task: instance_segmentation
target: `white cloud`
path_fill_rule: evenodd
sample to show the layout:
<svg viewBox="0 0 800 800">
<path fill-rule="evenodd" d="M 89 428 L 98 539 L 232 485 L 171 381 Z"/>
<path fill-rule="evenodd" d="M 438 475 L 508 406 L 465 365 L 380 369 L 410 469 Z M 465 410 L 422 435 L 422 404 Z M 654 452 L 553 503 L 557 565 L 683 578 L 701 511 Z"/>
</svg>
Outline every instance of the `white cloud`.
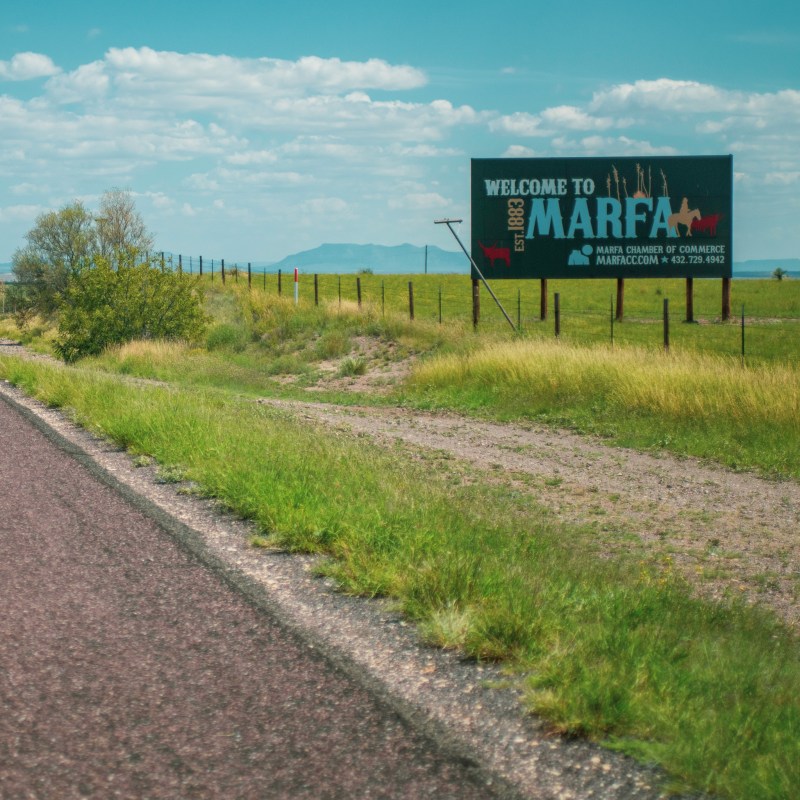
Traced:
<svg viewBox="0 0 800 800">
<path fill-rule="evenodd" d="M 47 193 L 47 188 L 27 182 L 22 183 L 10 186 L 10 192 L 15 195 L 26 196 L 37 193 L 40 194 Z"/>
<path fill-rule="evenodd" d="M 559 137 L 553 140 L 552 144 L 559 154 L 566 155 L 606 156 L 623 155 L 647 155 L 651 156 L 664 155 L 678 155 L 677 151 L 674 147 L 667 145 L 660 146 L 654 145 L 648 141 L 633 139 L 625 136 L 607 137 L 597 135 L 574 139 Z"/>
<path fill-rule="evenodd" d="M 622 112 L 656 112 L 670 114 L 696 114 L 706 116 L 716 114 L 732 115 L 738 118 L 767 115 L 772 118 L 800 120 L 800 91 L 791 89 L 770 93 L 732 91 L 694 81 L 682 81 L 663 78 L 655 80 L 642 80 L 632 83 L 620 84 L 609 89 L 595 93 L 588 107 L 591 112 L 615 113 Z"/>
<path fill-rule="evenodd" d="M 23 204 L 4 207 L 0 207 L 0 222 L 17 221 L 28 221 L 33 222 L 37 216 L 46 211 L 51 210 L 41 205 Z"/>
<path fill-rule="evenodd" d="M 301 208 L 310 214 L 316 216 L 323 216 L 327 217 L 333 215 L 340 216 L 349 210 L 349 205 L 346 200 L 338 197 L 315 197 L 309 199 L 302 203 Z"/>
<path fill-rule="evenodd" d="M 452 207 L 453 201 L 445 198 L 440 194 L 433 192 L 423 192 L 419 193 L 408 193 L 391 197 L 388 204 L 391 209 L 414 209 L 418 210 L 441 209 Z"/>
<path fill-rule="evenodd" d="M 764 183 L 767 185 L 772 185 L 787 186 L 795 184 L 800 184 L 800 171 L 788 171 L 786 172 L 773 172 L 767 173 L 764 177 Z"/>
<path fill-rule="evenodd" d="M 579 107 L 564 105 L 545 109 L 537 114 L 518 112 L 498 118 L 490 123 L 491 130 L 529 137 L 550 137 L 562 131 L 592 131 L 607 130 L 614 127 L 627 127 L 633 122 L 629 119 L 617 120 L 608 116 L 594 116 Z"/>
<path fill-rule="evenodd" d="M 268 163 L 274 163 L 278 160 L 278 156 L 275 152 L 268 150 L 255 150 L 249 151 L 245 150 L 228 154 L 224 156 L 224 162 L 238 166 L 254 165 Z"/>
<path fill-rule="evenodd" d="M 48 56 L 31 52 L 22 52 L 14 55 L 10 61 L 0 61 L 0 80 L 20 81 L 52 76 L 57 74 L 61 71 Z"/>
<path fill-rule="evenodd" d="M 162 192 L 149 192 L 144 194 L 151 202 L 154 208 L 161 210 L 168 210 L 174 207 L 174 200 Z"/>
<path fill-rule="evenodd" d="M 536 151 L 528 147 L 520 145 L 511 145 L 506 149 L 502 155 L 502 157 L 509 158 L 521 158 L 525 157 L 529 158 L 538 156 L 537 155 Z"/>
<path fill-rule="evenodd" d="M 275 98 L 322 94 L 355 93 L 368 89 L 400 91 L 422 87 L 428 80 L 420 70 L 404 65 L 397 66 L 378 59 L 361 62 L 343 61 L 337 58 L 305 57 L 295 61 L 266 58 L 246 59 L 222 55 L 186 54 L 128 47 L 109 49 L 102 60 L 83 66 L 51 83 L 50 90 L 56 98 L 81 96 L 88 101 L 96 97 L 92 86 L 81 73 L 102 74 L 121 96 L 141 102 L 149 99 L 186 110 L 218 109 L 239 104 L 244 100 L 260 102 Z"/>
<path fill-rule="evenodd" d="M 702 109 L 707 112 L 724 110 L 729 107 L 729 100 L 725 98 L 726 93 L 718 88 L 692 81 L 681 81 L 663 78 L 655 80 L 642 80 L 631 83 L 617 85 L 607 90 L 595 93 L 589 107 L 592 111 L 628 111 L 632 109 L 654 109 L 676 113 Z"/>
</svg>

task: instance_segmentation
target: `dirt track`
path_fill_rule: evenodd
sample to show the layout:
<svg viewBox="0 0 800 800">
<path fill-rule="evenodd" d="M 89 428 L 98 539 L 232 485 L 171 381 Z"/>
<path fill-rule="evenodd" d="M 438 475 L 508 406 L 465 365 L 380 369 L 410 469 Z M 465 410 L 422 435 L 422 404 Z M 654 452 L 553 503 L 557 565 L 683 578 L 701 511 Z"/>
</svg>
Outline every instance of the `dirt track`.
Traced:
<svg viewBox="0 0 800 800">
<path fill-rule="evenodd" d="M 415 454 L 443 453 L 481 471 L 483 480 L 512 481 L 557 520 L 589 528 L 606 552 L 634 548 L 646 559 L 659 561 L 665 569 L 676 569 L 705 597 L 735 596 L 769 607 L 791 626 L 800 627 L 800 483 L 793 480 L 776 481 L 664 453 L 650 454 L 608 446 L 600 440 L 529 424 L 499 424 L 443 413 L 429 414 L 388 407 L 360 407 L 266 399 L 259 401 L 278 406 L 309 421 L 385 441 L 400 440 Z M 381 394 L 404 373 L 405 365 L 389 362 L 359 378 L 325 378 L 319 387 Z M 6 340 L 0 340 L 0 354 L 47 359 Z M 331 362 L 326 369 L 334 375 L 338 362 Z M 357 346 L 367 353 L 370 342 L 362 341 Z M 448 469 L 448 462 L 440 462 L 436 468 Z"/>
<path fill-rule="evenodd" d="M 481 470 L 481 480 L 513 481 L 558 520 L 589 527 L 598 542 L 608 551 L 637 548 L 644 558 L 656 557 L 663 565 L 679 570 L 705 596 L 741 595 L 751 602 L 767 605 L 793 626 L 800 622 L 800 484 L 794 480 L 774 481 L 666 453 L 650 454 L 608 446 L 599 440 L 533 425 L 493 423 L 446 413 L 430 414 L 390 408 L 334 406 L 328 404 L 265 400 L 311 421 L 385 441 L 401 440 L 415 453 L 441 453 Z M 438 461 L 436 469 L 448 469 L 447 459 Z"/>
</svg>

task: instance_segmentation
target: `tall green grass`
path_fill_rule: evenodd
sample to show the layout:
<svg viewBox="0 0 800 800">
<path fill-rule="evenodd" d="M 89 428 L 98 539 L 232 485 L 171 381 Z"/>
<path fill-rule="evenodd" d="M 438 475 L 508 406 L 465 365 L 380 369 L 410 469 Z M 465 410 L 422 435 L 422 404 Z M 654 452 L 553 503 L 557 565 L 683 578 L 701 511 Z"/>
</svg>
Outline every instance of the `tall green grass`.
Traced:
<svg viewBox="0 0 800 800">
<path fill-rule="evenodd" d="M 489 344 L 466 355 L 444 355 L 427 360 L 415 369 L 405 391 L 409 402 L 490 413 L 503 418 L 535 418 L 610 437 L 621 444 L 643 448 L 665 448 L 685 454 L 714 459 L 733 467 L 752 468 L 773 474 L 800 477 L 800 371 L 796 366 L 768 365 L 744 367 L 736 360 L 689 353 L 678 356 L 648 353 L 633 348 L 579 347 L 563 343 L 522 341 Z"/>
<path fill-rule="evenodd" d="M 434 642 L 459 647 L 474 658 L 501 659 L 524 679 L 529 707 L 547 716 L 558 730 L 587 735 L 663 765 L 677 787 L 691 786 L 729 798 L 789 798 L 800 788 L 800 646 L 796 637 L 765 612 L 732 603 L 713 604 L 695 599 L 676 577 L 652 564 L 598 558 L 583 531 L 547 523 L 548 514 L 511 490 L 479 484 L 455 489 L 447 479 L 410 460 L 368 444 L 302 426 L 291 417 L 225 393 L 136 385 L 85 369 L 61 368 L 0 358 L 0 374 L 46 402 L 71 409 L 78 419 L 136 453 L 152 455 L 164 466 L 180 466 L 187 476 L 242 515 L 253 519 L 276 544 L 330 555 L 329 571 L 350 591 L 394 596 Z M 510 381 L 528 380 L 521 364 Z"/>
</svg>

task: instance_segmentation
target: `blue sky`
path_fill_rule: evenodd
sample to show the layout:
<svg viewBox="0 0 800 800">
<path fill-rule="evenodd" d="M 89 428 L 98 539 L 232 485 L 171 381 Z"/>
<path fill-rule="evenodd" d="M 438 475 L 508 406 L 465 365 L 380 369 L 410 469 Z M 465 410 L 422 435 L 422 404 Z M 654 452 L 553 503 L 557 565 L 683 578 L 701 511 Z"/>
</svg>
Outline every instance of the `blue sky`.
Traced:
<svg viewBox="0 0 800 800">
<path fill-rule="evenodd" d="M 694 5 L 620 1 L 433 3 L 414 0 L 388 5 L 343 0 L 297 4 L 241 1 L 176 3 L 143 0 L 135 4 L 46 0 L 4 11 L 0 32 L 0 261 L 8 261 L 39 213 L 78 199 L 95 209 L 104 189 L 129 188 L 160 250 L 239 260 L 268 261 L 327 242 L 456 246 L 445 229 L 432 221 L 443 216 L 469 218 L 470 157 L 571 156 L 734 155 L 734 259 L 800 257 L 800 4 L 789 2 L 706 2 Z"/>
</svg>

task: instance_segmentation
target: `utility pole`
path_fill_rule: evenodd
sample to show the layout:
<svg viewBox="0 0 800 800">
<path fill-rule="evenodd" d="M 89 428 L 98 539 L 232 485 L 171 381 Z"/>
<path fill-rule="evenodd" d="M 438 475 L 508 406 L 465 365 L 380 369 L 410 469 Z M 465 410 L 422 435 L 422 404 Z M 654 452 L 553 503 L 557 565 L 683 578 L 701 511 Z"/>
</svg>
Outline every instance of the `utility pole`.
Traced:
<svg viewBox="0 0 800 800">
<path fill-rule="evenodd" d="M 469 260 L 473 268 L 504 316 L 511 328 L 516 332 L 516 326 L 489 285 L 484 276 L 452 227 L 453 223 L 461 223 L 462 219 L 442 219 L 440 220 L 434 220 L 434 224 L 445 224 L 448 228 Z"/>
</svg>

